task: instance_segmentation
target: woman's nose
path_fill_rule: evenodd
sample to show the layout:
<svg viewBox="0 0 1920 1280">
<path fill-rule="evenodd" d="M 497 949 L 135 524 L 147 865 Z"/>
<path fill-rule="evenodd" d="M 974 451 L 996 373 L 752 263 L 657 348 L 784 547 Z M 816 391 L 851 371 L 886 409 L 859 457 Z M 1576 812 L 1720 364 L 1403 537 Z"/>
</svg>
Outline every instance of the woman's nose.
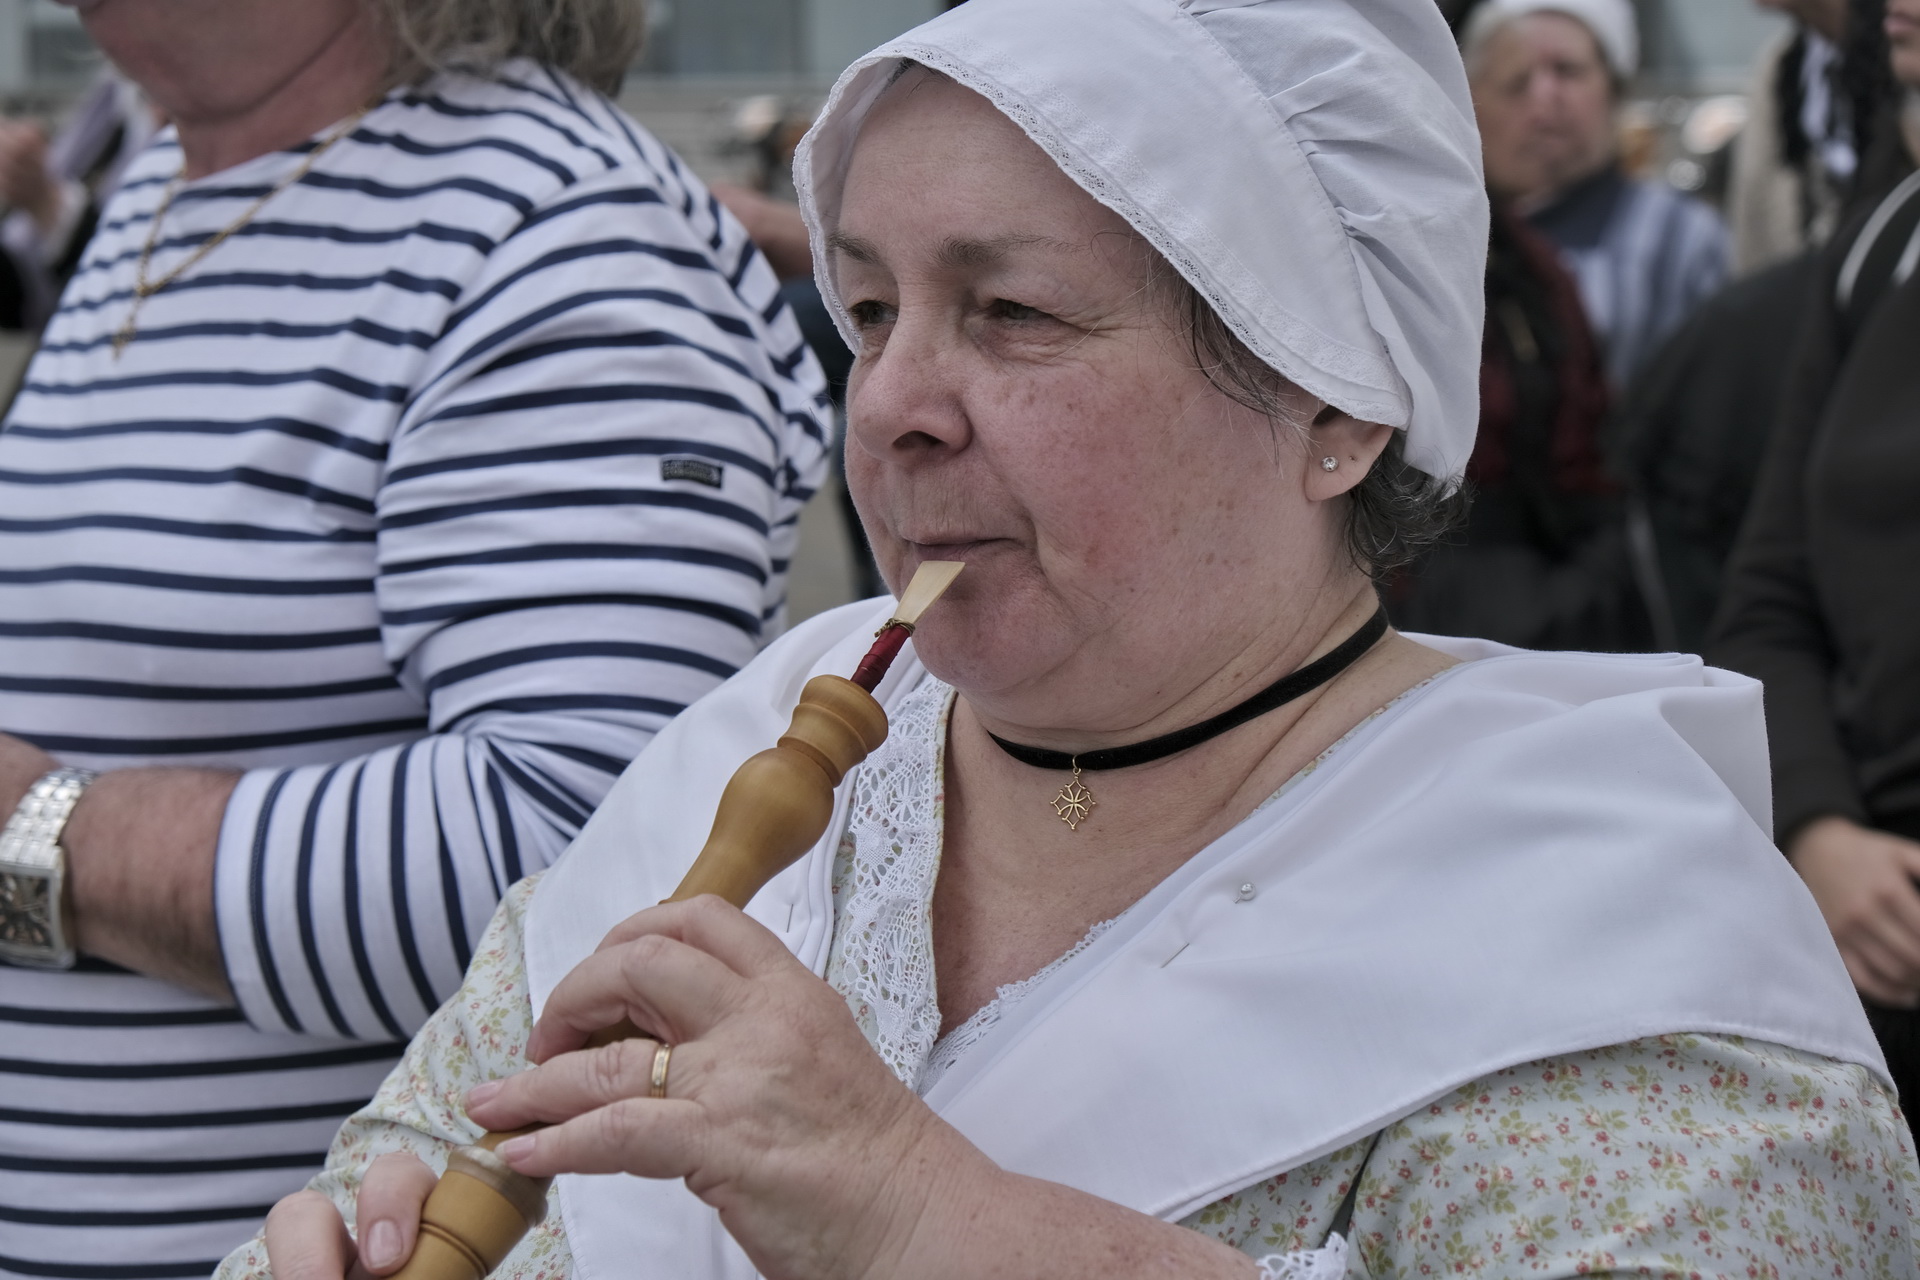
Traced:
<svg viewBox="0 0 1920 1280">
<path fill-rule="evenodd" d="M 913 465 L 934 460 L 966 446 L 971 434 L 963 405 L 961 359 L 956 340 L 928 318 L 899 317 L 879 349 L 859 359 L 850 379 L 847 407 L 849 444 L 893 465 Z"/>
</svg>

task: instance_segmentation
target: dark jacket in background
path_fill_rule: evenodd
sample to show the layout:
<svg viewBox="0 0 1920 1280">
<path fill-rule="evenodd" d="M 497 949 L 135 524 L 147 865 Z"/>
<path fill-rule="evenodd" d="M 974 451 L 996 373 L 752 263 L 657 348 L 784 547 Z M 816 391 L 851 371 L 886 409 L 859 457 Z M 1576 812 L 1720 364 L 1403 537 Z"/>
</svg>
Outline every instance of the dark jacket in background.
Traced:
<svg viewBox="0 0 1920 1280">
<path fill-rule="evenodd" d="M 1834 814 L 1920 839 L 1920 274 L 1899 278 L 1899 264 L 1920 235 L 1920 176 L 1828 246 L 1760 483 L 1731 564 L 1709 657 L 1764 681 L 1774 784 L 1776 836 L 1785 844 L 1812 819 Z"/>
<path fill-rule="evenodd" d="M 1630 528 L 1639 582 L 1646 599 L 1656 649 L 1701 652 L 1720 595 L 1723 577 L 1753 491 L 1779 409 L 1809 297 L 1820 287 L 1821 259 L 1810 252 L 1762 270 L 1731 285 L 1708 301 L 1669 341 L 1636 384 L 1615 431 L 1616 469 L 1630 489 Z"/>
<path fill-rule="evenodd" d="M 1777 837 L 1784 847 L 1813 819 L 1834 815 L 1920 841 L 1920 278 L 1899 269 L 1920 237 L 1920 178 L 1916 176 L 1836 239 L 1826 250 L 1776 431 L 1732 562 L 1709 659 L 1764 681 Z M 1868 1004 L 1867 1011 L 1909 1115 L 1920 1103 L 1920 1012 Z"/>
</svg>

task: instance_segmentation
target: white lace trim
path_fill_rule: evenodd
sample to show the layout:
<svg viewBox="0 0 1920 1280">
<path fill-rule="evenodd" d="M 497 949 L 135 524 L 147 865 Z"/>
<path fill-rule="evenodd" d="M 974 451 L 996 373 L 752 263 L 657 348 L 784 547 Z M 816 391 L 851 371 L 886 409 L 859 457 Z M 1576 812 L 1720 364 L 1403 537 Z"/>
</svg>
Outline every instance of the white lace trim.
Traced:
<svg viewBox="0 0 1920 1280">
<path fill-rule="evenodd" d="M 1006 1013 L 1062 965 L 1084 950 L 1114 922 L 1097 923 L 1074 947 L 1030 977 L 998 988 L 994 998 L 946 1036 L 938 1036 L 940 1021 L 931 927 L 931 906 L 940 859 L 944 821 L 944 758 L 953 689 L 929 676 L 894 713 L 889 738 L 856 773 L 848 827 L 835 866 L 838 920 L 827 971 L 828 982 L 841 991 L 876 1051 L 900 1080 L 922 1093 L 993 1029 Z"/>
<path fill-rule="evenodd" d="M 1018 1004 L 1055 971 L 1085 950 L 1115 923 L 1119 916 L 1094 925 L 1074 947 L 1026 979 L 1000 986 L 992 1000 L 974 1013 L 969 1019 L 937 1042 L 915 1085 L 917 1091 L 923 1095 L 969 1050 L 982 1039 Z"/>
<path fill-rule="evenodd" d="M 941 1021 L 932 962 L 931 905 L 941 852 L 944 746 L 952 688 L 929 676 L 895 711 L 887 740 L 855 773 L 847 832 L 836 868 L 837 918 L 827 972 L 828 981 L 843 993 L 874 1049 L 905 1084 L 914 1085 L 934 1046 Z"/>
<path fill-rule="evenodd" d="M 1269 1255 L 1258 1260 L 1262 1280 L 1342 1280 L 1347 1271 L 1348 1247 L 1344 1238 L 1335 1233 L 1324 1248 Z"/>
</svg>

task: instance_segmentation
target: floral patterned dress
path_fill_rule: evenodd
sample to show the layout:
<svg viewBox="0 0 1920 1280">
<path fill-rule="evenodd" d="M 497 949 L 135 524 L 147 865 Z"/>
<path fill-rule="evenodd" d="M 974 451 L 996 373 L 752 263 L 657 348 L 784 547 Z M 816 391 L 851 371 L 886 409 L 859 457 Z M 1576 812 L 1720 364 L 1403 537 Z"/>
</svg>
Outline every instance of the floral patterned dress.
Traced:
<svg viewBox="0 0 1920 1280">
<path fill-rule="evenodd" d="M 1920 1186 L 1911 1134 L 1888 1092 L 1865 1068 L 1764 1042 L 1678 1033 L 1515 1066 L 1478 1080 L 1351 1146 L 1234 1193 L 1190 1215 L 1182 1224 L 1264 1261 L 1266 1275 L 1289 1274 L 1280 1256 L 1321 1246 L 1354 1182 L 1346 1273 L 1350 1277 L 1497 1276 L 1820 1277 L 1920 1278 L 1914 1238 Z M 834 865 L 835 931 L 827 972 L 876 1050 L 904 1081 L 923 1091 L 1054 967 L 1007 988 L 969 1021 L 940 1039 L 929 918 L 942 819 L 943 759 L 951 691 L 930 678 L 896 713 L 891 738 L 856 777 L 852 820 Z M 406 1149 L 440 1169 L 450 1148 L 479 1136 L 460 1103 L 469 1087 L 523 1068 L 532 1015 L 521 941 L 535 882 L 529 878 L 509 892 L 483 938 L 460 991 L 425 1025 L 373 1101 L 344 1125 L 314 1186 L 334 1200 L 351 1227 L 360 1175 L 376 1155 Z M 571 1255 L 557 1211 L 523 1241 L 496 1275 L 509 1280 L 561 1280 L 572 1275 Z M 222 1280 L 270 1275 L 258 1237 L 224 1261 Z"/>
</svg>

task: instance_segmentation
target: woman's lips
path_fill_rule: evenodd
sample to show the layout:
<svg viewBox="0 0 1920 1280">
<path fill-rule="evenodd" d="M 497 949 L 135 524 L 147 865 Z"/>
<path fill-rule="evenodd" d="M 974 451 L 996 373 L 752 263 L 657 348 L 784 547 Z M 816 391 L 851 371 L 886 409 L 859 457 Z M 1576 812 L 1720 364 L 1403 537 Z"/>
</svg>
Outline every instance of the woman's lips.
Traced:
<svg viewBox="0 0 1920 1280">
<path fill-rule="evenodd" d="M 998 540 L 989 538 L 943 537 L 938 539 L 920 540 L 908 540 L 908 544 L 919 558 L 928 560 L 951 559 L 964 559 L 971 553 L 976 553 Z"/>
</svg>

